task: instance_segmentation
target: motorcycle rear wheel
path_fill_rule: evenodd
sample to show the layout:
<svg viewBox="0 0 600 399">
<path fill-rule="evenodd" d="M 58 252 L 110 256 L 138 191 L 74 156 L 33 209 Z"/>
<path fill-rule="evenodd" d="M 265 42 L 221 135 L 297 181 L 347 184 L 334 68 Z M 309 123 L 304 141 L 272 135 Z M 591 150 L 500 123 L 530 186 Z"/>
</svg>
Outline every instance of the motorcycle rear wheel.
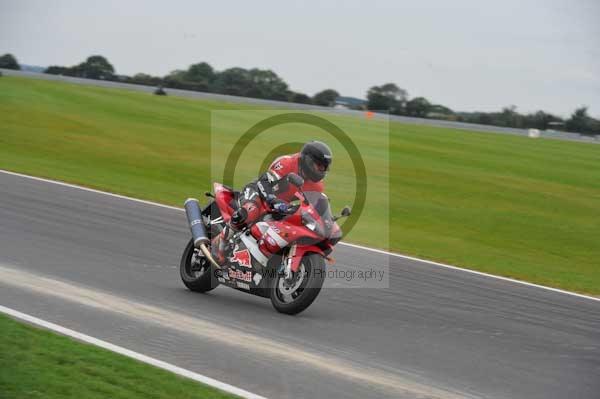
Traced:
<svg viewBox="0 0 600 399">
<path fill-rule="evenodd" d="M 198 254 L 198 250 L 195 249 L 192 238 L 188 243 L 182 255 L 180 263 L 180 274 L 183 284 L 190 290 L 196 292 L 207 292 L 215 288 L 219 285 L 218 280 L 212 276 L 214 276 L 214 269 L 208 260 L 202 256 Z"/>
<path fill-rule="evenodd" d="M 311 305 L 318 295 L 324 282 L 325 276 L 325 263 L 324 259 L 321 255 L 314 253 L 307 253 L 303 258 L 295 279 L 302 278 L 301 282 L 296 279 L 294 284 L 285 284 L 283 275 L 278 275 L 275 279 L 274 284 L 271 290 L 271 301 L 273 306 L 278 312 L 291 315 L 297 314 L 303 311 Z M 302 273 L 305 276 L 301 277 Z"/>
</svg>

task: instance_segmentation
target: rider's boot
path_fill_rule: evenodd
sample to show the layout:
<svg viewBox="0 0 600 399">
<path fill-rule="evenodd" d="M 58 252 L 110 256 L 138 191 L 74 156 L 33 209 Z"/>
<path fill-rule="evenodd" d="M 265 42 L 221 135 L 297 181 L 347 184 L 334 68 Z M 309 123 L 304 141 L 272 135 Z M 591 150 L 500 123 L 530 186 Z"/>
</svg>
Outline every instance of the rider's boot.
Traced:
<svg viewBox="0 0 600 399">
<path fill-rule="evenodd" d="M 222 231 L 215 237 L 212 239 L 211 246 L 214 249 L 212 254 L 215 259 L 220 265 L 224 265 L 226 260 L 227 239 L 226 235 L 228 230 L 227 228 Z"/>
</svg>

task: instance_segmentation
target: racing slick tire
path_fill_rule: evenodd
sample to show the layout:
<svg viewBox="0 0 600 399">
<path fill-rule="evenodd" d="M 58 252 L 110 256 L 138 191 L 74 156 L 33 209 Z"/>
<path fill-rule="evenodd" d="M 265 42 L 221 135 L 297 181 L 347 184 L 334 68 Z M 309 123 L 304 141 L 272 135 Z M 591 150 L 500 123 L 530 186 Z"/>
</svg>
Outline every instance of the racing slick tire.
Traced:
<svg viewBox="0 0 600 399">
<path fill-rule="evenodd" d="M 215 288 L 219 285 L 218 281 L 214 274 L 215 269 L 206 258 L 200 256 L 194 246 L 193 239 L 191 239 L 188 243 L 182 255 L 180 263 L 180 274 L 183 284 L 190 290 L 196 292 L 207 292 Z M 195 262 L 191 262 L 195 256 L 196 257 Z"/>
<path fill-rule="evenodd" d="M 291 315 L 297 314 L 305 310 L 317 297 L 324 283 L 326 271 L 324 258 L 320 255 L 315 253 L 307 253 L 302 258 L 299 270 L 295 273 L 294 277 L 293 284 L 287 284 L 283 275 L 278 275 L 275 280 L 270 297 L 273 306 L 278 312 Z"/>
</svg>

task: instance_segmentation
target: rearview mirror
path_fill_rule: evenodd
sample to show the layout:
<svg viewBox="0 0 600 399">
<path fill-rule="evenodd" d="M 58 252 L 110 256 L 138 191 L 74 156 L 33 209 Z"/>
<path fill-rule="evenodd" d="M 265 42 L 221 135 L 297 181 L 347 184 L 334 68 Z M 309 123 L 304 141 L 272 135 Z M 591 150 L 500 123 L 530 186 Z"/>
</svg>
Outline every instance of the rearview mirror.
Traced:
<svg viewBox="0 0 600 399">
<path fill-rule="evenodd" d="M 289 183 L 297 187 L 301 187 L 304 183 L 304 179 L 300 176 L 297 174 L 292 172 L 287 175 L 287 179 Z"/>
<path fill-rule="evenodd" d="M 350 216 L 351 212 L 351 208 L 349 206 L 345 206 L 342 210 L 340 215 L 339 216 L 335 216 L 334 215 L 333 220 L 336 221 L 343 217 L 347 217 Z"/>
</svg>

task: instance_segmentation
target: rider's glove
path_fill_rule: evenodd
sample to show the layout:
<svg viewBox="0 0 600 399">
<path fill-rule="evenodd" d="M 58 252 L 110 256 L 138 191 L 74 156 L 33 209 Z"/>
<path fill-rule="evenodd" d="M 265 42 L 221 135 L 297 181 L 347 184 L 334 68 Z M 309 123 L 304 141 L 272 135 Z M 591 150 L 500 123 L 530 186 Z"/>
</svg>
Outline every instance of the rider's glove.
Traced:
<svg viewBox="0 0 600 399">
<path fill-rule="evenodd" d="M 289 208 L 289 204 L 286 202 L 278 199 L 271 202 L 271 206 L 274 211 L 281 213 L 287 213 L 287 212 Z"/>
<path fill-rule="evenodd" d="M 272 206 L 272 204 L 276 201 L 278 201 L 277 197 L 273 194 L 268 194 L 266 198 L 267 203 Z"/>
</svg>

